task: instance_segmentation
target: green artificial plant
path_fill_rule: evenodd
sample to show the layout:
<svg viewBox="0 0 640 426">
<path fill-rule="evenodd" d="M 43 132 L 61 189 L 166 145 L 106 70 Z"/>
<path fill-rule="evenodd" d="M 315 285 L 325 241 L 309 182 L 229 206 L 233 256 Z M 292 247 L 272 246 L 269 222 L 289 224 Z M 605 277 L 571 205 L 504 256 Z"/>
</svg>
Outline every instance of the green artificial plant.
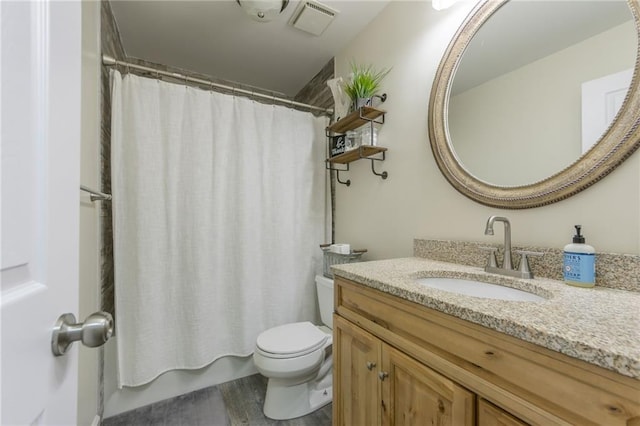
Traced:
<svg viewBox="0 0 640 426">
<path fill-rule="evenodd" d="M 347 82 L 344 87 L 345 93 L 351 98 L 354 103 L 358 101 L 358 99 L 367 99 L 372 97 L 378 93 L 382 79 L 390 72 L 390 69 L 375 70 L 371 64 L 363 65 L 358 65 L 352 61 L 351 66 L 352 73 L 350 81 Z"/>
</svg>

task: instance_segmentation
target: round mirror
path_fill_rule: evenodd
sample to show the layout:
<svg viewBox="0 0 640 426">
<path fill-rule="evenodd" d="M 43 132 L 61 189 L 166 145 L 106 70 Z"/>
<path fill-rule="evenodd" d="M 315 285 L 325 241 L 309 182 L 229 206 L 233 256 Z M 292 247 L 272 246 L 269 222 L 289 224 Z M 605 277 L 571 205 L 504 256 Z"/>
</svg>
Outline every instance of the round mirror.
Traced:
<svg viewBox="0 0 640 426">
<path fill-rule="evenodd" d="M 579 192 L 608 174 L 638 148 L 640 141 L 638 129 L 640 97 L 635 76 L 638 59 L 638 1 L 570 1 L 536 2 L 537 1 L 483 1 L 469 15 L 450 43 L 436 75 L 430 101 L 429 126 L 431 144 L 436 161 L 446 178 L 463 194 L 486 205 L 505 208 L 526 208 L 550 204 Z"/>
</svg>

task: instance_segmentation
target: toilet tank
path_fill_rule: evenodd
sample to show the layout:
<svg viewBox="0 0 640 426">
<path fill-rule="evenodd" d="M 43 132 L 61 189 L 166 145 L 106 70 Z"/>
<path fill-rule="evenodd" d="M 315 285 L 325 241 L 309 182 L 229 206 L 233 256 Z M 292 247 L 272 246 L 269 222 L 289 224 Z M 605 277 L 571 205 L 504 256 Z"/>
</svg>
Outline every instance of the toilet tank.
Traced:
<svg viewBox="0 0 640 426">
<path fill-rule="evenodd" d="M 321 318 L 323 324 L 332 329 L 332 316 L 334 309 L 334 301 L 333 290 L 334 284 L 333 279 L 331 279 L 321 275 L 317 275 L 315 278 L 317 290 L 317 293 Z"/>
</svg>

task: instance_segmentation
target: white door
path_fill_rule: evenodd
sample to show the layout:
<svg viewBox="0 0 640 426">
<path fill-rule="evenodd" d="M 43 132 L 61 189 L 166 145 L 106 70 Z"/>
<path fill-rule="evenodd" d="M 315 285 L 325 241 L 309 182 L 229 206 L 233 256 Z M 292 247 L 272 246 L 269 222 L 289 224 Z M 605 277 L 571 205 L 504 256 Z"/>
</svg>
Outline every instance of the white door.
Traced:
<svg viewBox="0 0 640 426">
<path fill-rule="evenodd" d="M 600 78 L 582 83 L 582 153 L 584 153 L 592 147 L 604 134 L 615 118 L 623 103 L 631 82 L 633 73 L 633 69 L 629 69 Z"/>
<path fill-rule="evenodd" d="M 0 90 L 1 194 L 0 198 L 1 228 L 0 320 L 1 324 L 1 381 L 0 424 L 5 425 L 75 425 L 77 409 L 77 344 L 65 356 L 54 357 L 51 350 L 51 331 L 59 315 L 66 312 L 78 313 L 79 168 L 80 134 L 81 2 L 40 1 L 0 1 Z"/>
</svg>

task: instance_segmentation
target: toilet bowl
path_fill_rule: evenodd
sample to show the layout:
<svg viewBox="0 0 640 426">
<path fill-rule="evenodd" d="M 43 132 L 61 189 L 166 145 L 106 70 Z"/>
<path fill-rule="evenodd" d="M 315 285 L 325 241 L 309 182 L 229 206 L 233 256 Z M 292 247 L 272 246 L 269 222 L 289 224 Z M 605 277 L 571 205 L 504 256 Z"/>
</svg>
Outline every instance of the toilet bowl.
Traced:
<svg viewBox="0 0 640 426">
<path fill-rule="evenodd" d="M 264 331 L 258 336 L 253 357 L 255 366 L 261 374 L 269 379 L 263 410 L 266 416 L 275 420 L 284 420 L 302 416 L 317 410 L 332 401 L 332 334 L 333 294 L 333 280 L 322 276 L 316 276 L 316 284 L 321 316 L 324 326 L 317 326 L 308 321 L 281 325 Z"/>
</svg>

